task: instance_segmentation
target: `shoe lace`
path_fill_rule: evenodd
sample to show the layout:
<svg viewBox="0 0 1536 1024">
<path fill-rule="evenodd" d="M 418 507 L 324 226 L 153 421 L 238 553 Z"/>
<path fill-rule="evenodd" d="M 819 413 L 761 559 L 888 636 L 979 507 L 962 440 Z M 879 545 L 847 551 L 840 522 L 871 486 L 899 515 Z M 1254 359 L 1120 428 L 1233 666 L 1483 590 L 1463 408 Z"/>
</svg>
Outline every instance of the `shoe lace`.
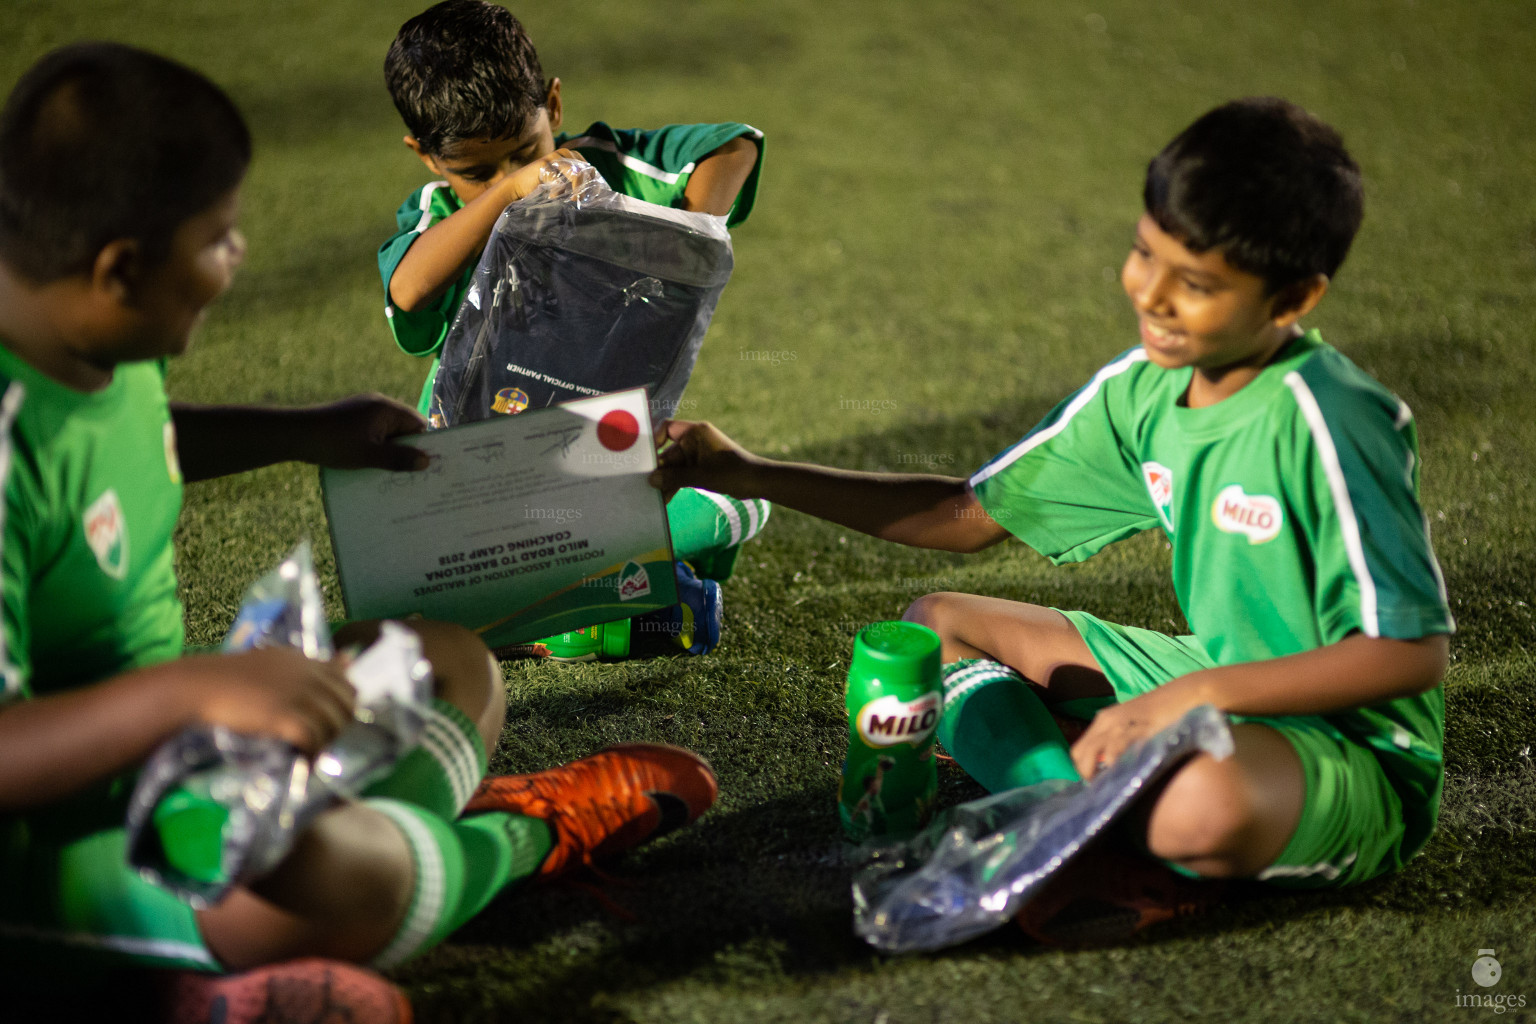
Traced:
<svg viewBox="0 0 1536 1024">
<path fill-rule="evenodd" d="M 622 759 L 598 757 L 577 761 L 557 769 L 526 777 L 525 784 L 531 796 L 525 800 L 523 813 L 544 819 L 556 834 L 556 843 L 550 857 L 559 857 L 558 867 L 573 855 L 578 855 L 582 864 L 591 868 L 593 852 L 604 840 L 624 825 L 632 811 L 626 798 L 633 794 L 639 781 L 632 772 L 622 770 Z"/>
</svg>

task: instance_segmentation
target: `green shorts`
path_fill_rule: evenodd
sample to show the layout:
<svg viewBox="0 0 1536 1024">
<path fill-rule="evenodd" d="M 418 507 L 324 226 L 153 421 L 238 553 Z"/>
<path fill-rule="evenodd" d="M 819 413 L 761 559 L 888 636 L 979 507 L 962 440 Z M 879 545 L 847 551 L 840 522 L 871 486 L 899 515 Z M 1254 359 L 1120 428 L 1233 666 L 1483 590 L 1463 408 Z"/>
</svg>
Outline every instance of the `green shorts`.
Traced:
<svg viewBox="0 0 1536 1024">
<path fill-rule="evenodd" d="M 1323 716 L 1250 717 L 1232 716 L 1233 722 L 1256 722 L 1276 730 L 1292 744 L 1302 764 L 1306 793 L 1300 822 L 1278 859 L 1258 875 L 1260 880 L 1291 887 L 1332 887 L 1360 882 L 1400 867 L 1417 850 L 1404 850 L 1404 804 L 1379 760 L 1368 747 L 1347 737 Z M 1128 700 L 1182 675 L 1216 666 L 1193 636 L 1175 637 L 1149 630 L 1109 623 L 1081 611 L 1063 611 L 1085 640 L 1113 687 L 1116 701 Z"/>
<path fill-rule="evenodd" d="M 78 979 L 80 971 L 129 964 L 214 971 L 221 968 L 201 939 L 192 907 L 142 877 L 127 865 L 125 815 L 133 780 L 125 777 L 104 793 L 95 793 L 22 816 L 0 818 L 0 870 L 10 882 L 0 889 L 0 965 L 30 974 L 53 966 Z"/>
</svg>

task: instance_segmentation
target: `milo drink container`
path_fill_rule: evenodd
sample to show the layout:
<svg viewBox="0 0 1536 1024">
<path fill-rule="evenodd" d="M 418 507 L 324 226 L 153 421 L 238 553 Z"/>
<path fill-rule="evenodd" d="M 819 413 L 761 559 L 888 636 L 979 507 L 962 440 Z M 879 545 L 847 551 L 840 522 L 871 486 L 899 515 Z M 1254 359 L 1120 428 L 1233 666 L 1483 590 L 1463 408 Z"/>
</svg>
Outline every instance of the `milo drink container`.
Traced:
<svg viewBox="0 0 1536 1024">
<path fill-rule="evenodd" d="M 864 627 L 855 639 L 847 683 L 846 702 L 849 724 L 849 743 L 839 795 L 839 812 L 846 836 L 855 841 L 884 836 L 899 837 L 915 833 L 930 817 L 936 794 L 935 732 L 943 702 L 939 636 L 926 626 L 889 620 Z"/>
</svg>

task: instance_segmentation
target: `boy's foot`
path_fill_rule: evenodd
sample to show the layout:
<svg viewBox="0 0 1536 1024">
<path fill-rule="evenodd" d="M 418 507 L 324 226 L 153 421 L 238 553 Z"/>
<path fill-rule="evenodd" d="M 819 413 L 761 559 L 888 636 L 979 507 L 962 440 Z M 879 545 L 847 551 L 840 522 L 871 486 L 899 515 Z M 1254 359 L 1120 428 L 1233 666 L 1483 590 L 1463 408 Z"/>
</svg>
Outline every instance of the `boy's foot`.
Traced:
<svg viewBox="0 0 1536 1024">
<path fill-rule="evenodd" d="M 502 811 L 545 820 L 553 833 L 554 845 L 538 872 L 546 878 L 620 853 L 692 822 L 710 808 L 718 793 L 715 777 L 706 761 L 689 751 L 661 744 L 635 743 L 617 745 L 565 765 L 532 774 L 487 777 L 466 806 L 466 812 Z"/>
<path fill-rule="evenodd" d="M 160 982 L 160 1014 L 156 1019 L 167 1024 L 256 1024 L 260 1022 L 318 1022 L 347 1021 L 356 1024 L 411 1024 L 412 1009 L 403 992 L 370 970 L 339 961 L 312 958 L 288 961 L 233 975 L 218 975 L 187 971 L 167 972 Z"/>
<path fill-rule="evenodd" d="M 1200 915 L 1216 904 L 1226 888 L 1222 880 L 1190 879 L 1149 858 L 1112 846 L 1098 846 L 1069 865 L 1015 916 L 1015 921 L 1029 935 L 1044 944 L 1062 946 L 1094 945 L 1121 941 L 1146 928 L 1169 919 Z"/>
<path fill-rule="evenodd" d="M 649 639 L 662 639 L 662 648 L 671 647 L 674 654 L 678 647 L 690 655 L 706 654 L 719 644 L 723 623 L 723 594 L 719 583 L 711 579 L 701 579 L 687 562 L 675 562 L 675 577 L 679 604 L 636 618 L 634 627 L 636 647 Z"/>
</svg>

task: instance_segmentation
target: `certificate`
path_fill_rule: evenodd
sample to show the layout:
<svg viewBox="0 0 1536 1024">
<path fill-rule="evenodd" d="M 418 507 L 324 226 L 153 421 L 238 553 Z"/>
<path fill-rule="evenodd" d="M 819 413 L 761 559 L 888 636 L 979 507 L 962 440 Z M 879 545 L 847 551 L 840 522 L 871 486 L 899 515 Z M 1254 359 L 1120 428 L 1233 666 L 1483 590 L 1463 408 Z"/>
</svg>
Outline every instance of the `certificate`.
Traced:
<svg viewBox="0 0 1536 1024">
<path fill-rule="evenodd" d="M 323 470 L 321 480 L 343 597 L 351 618 L 397 618 L 413 613 L 474 628 L 493 649 L 647 612 L 678 602 L 663 496 L 646 482 L 656 463 L 645 390 L 635 389 L 413 436 L 408 443 L 428 453 L 431 465 L 423 471 Z"/>
</svg>

